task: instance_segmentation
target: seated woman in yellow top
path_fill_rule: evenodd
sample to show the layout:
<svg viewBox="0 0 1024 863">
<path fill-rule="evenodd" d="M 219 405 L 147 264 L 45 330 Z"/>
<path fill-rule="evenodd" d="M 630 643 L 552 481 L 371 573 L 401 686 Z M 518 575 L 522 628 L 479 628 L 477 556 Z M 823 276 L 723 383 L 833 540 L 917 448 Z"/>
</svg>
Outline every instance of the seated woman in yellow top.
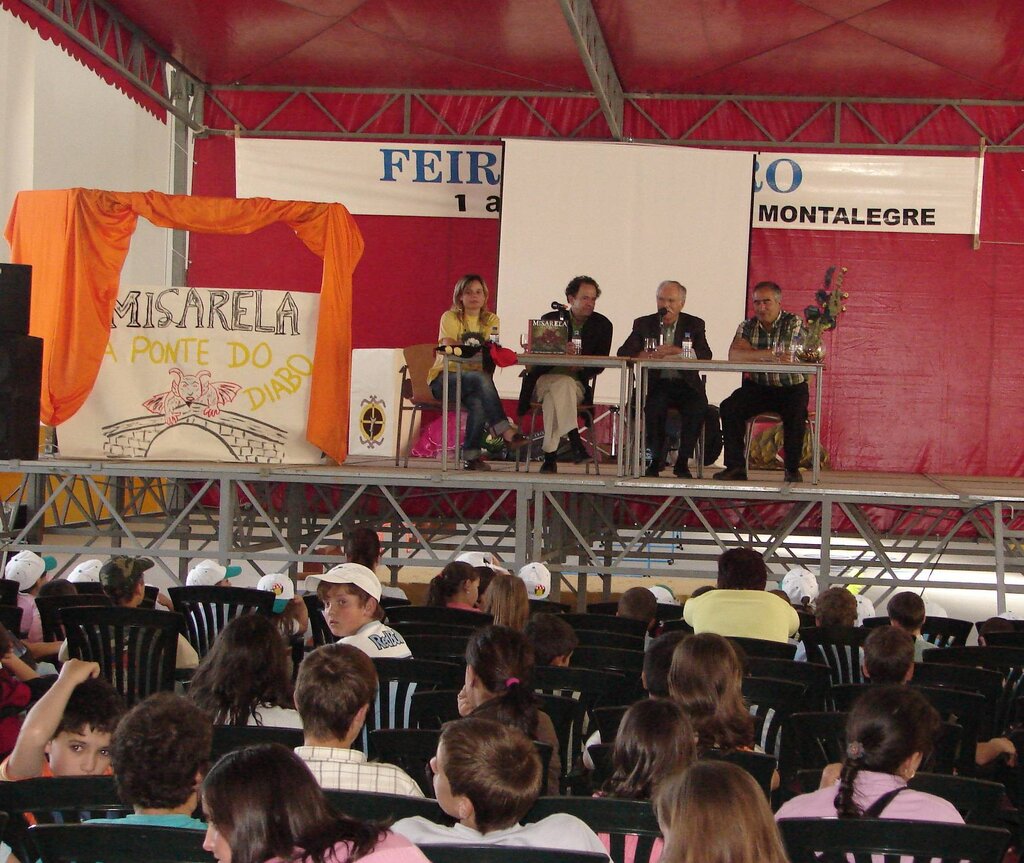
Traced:
<svg viewBox="0 0 1024 863">
<path fill-rule="evenodd" d="M 482 352 L 471 359 L 464 361 L 462 367 L 462 404 L 467 412 L 466 430 L 463 451 L 466 470 L 490 470 L 480 455 L 487 426 L 491 427 L 496 435 L 501 435 L 511 448 L 516 449 L 527 443 L 527 439 L 511 426 L 494 385 L 491 373 L 485 368 Z M 443 314 L 440 321 L 439 344 L 449 345 L 478 343 L 484 346 L 490 339 L 490 335 L 499 325 L 499 317 L 487 309 L 488 289 L 482 277 L 475 274 L 467 274 L 458 280 L 454 288 L 452 308 Z M 441 400 L 443 391 L 442 360 L 440 353 L 428 375 L 432 393 Z M 448 382 L 450 399 L 454 399 L 456 382 L 453 374 Z"/>
</svg>

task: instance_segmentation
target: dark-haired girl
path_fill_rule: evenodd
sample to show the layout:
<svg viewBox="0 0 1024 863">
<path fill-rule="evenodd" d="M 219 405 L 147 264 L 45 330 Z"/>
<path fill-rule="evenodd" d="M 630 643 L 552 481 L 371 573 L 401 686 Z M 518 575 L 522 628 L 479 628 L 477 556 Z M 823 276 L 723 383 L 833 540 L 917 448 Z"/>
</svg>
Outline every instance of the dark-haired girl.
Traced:
<svg viewBox="0 0 1024 863">
<path fill-rule="evenodd" d="M 363 860 L 379 863 L 426 863 L 427 857 L 406 839 L 372 824 L 366 824 L 332 812 L 320 787 L 301 759 L 290 750 L 278 744 L 264 744 L 231 752 L 220 759 L 207 775 L 202 787 L 203 808 L 208 825 L 203 847 L 214 855 L 218 863 L 344 863 Z"/>
<path fill-rule="evenodd" d="M 479 575 L 474 567 L 464 562 L 454 561 L 449 563 L 429 582 L 426 602 L 427 606 L 444 607 L 475 611 L 479 593 Z"/>
</svg>

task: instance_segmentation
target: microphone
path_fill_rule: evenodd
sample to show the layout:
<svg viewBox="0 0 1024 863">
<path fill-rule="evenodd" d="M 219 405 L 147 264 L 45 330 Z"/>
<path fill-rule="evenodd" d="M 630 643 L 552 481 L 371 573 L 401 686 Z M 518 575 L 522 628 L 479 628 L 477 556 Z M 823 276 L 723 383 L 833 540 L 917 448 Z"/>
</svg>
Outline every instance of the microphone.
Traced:
<svg viewBox="0 0 1024 863">
<path fill-rule="evenodd" d="M 550 307 L 552 310 L 559 311 L 566 311 L 569 307 L 565 304 L 561 303 L 557 301 L 552 301 Z"/>
<path fill-rule="evenodd" d="M 663 319 L 667 315 L 669 310 L 666 308 L 660 308 L 657 313 L 659 319 Z"/>
</svg>

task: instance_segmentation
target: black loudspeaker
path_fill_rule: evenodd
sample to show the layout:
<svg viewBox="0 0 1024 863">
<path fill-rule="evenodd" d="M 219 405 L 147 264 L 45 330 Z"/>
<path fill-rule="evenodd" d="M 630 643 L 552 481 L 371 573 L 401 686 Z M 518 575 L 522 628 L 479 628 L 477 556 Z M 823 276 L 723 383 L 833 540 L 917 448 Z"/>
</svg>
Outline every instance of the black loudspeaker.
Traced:
<svg viewBox="0 0 1024 863">
<path fill-rule="evenodd" d="M 43 346 L 42 339 L 21 335 L 5 335 L 0 340 L 0 460 L 34 460 L 38 458 L 39 446 L 41 374 Z"/>
<path fill-rule="evenodd" d="M 32 266 L 0 263 L 0 333 L 28 336 L 29 331 Z"/>
</svg>

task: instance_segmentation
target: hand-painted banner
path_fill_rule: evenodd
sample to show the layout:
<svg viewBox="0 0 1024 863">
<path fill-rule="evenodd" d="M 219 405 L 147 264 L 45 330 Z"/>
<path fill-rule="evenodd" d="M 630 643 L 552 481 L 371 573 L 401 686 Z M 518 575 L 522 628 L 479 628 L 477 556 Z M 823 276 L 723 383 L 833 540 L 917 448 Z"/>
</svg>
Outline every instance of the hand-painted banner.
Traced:
<svg viewBox="0 0 1024 863">
<path fill-rule="evenodd" d="M 239 290 L 121 286 L 110 338 L 94 389 L 81 409 L 59 428 L 61 456 L 261 463 L 317 463 L 321 453 L 305 439 L 319 300 L 318 294 L 270 290 Z"/>
<path fill-rule="evenodd" d="M 500 212 L 501 146 L 437 145 L 423 144 L 243 139 L 236 141 L 236 193 L 238 197 L 267 197 L 272 199 L 329 202 L 343 201 L 351 214 L 475 218 L 497 218 Z"/>
<path fill-rule="evenodd" d="M 753 227 L 789 229 L 977 234 L 981 202 L 981 159 L 959 157 L 759 153 L 755 165 Z"/>
</svg>

